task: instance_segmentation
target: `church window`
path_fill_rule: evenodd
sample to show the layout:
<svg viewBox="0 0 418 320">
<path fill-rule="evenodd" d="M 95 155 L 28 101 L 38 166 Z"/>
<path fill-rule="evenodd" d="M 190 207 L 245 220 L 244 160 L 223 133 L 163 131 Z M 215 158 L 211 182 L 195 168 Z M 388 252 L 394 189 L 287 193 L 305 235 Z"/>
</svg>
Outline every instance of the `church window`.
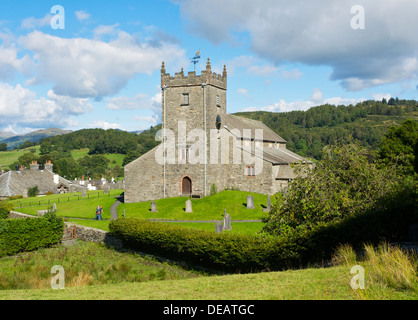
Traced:
<svg viewBox="0 0 418 320">
<path fill-rule="evenodd" d="M 179 150 L 179 156 L 180 160 L 183 160 L 187 162 L 189 158 L 189 149 L 186 147 L 180 147 Z"/>
<path fill-rule="evenodd" d="M 220 102 L 219 95 L 217 95 L 216 98 L 216 104 L 219 108 L 220 106 Z"/>
<path fill-rule="evenodd" d="M 189 105 L 189 94 L 183 94 L 182 97 L 182 105 Z"/>
<path fill-rule="evenodd" d="M 246 176 L 255 176 L 255 167 L 253 166 L 247 166 L 245 170 L 246 170 L 245 172 Z"/>
</svg>

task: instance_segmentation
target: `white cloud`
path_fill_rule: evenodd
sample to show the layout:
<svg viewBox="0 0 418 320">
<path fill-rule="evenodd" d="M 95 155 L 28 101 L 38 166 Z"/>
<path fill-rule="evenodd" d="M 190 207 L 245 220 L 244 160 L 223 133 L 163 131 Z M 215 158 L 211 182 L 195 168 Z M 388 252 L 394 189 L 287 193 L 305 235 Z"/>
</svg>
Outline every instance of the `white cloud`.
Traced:
<svg viewBox="0 0 418 320">
<path fill-rule="evenodd" d="M 106 121 L 102 120 L 97 120 L 93 123 L 87 126 L 90 128 L 99 128 L 107 130 L 110 129 L 119 129 L 123 130 L 121 125 L 117 123 L 110 123 Z"/>
<path fill-rule="evenodd" d="M 75 14 L 78 20 L 81 22 L 90 18 L 90 14 L 87 12 L 83 10 L 79 10 L 81 11 L 76 11 Z"/>
<path fill-rule="evenodd" d="M 78 99 L 57 95 L 51 90 L 47 93 L 47 97 L 42 97 L 38 98 L 35 92 L 23 87 L 19 83 L 14 87 L 8 84 L 0 83 L 0 127 L 14 127 L 16 131 L 26 127 L 36 128 L 55 127 L 65 127 L 72 124 L 72 121 L 68 118 L 73 115 L 78 115 L 90 111 L 92 108 L 87 99 Z"/>
<path fill-rule="evenodd" d="M 293 70 L 282 70 L 281 72 L 281 76 L 286 79 L 291 79 L 298 80 L 302 75 L 302 73 L 299 69 L 295 68 L 291 69 Z"/>
<path fill-rule="evenodd" d="M 315 88 L 312 95 L 311 100 L 315 102 L 321 102 L 323 100 L 323 96 L 322 92 L 319 88 Z"/>
<path fill-rule="evenodd" d="M 104 35 L 113 35 L 117 33 L 117 28 L 119 27 L 119 23 L 115 23 L 117 24 L 109 25 L 100 25 L 94 29 L 93 33 L 95 39 L 99 39 Z"/>
<path fill-rule="evenodd" d="M 374 100 L 378 101 L 382 101 L 382 100 L 384 97 L 387 101 L 391 98 L 391 94 L 389 93 L 373 93 L 371 94 Z"/>
<path fill-rule="evenodd" d="M 277 74 L 279 68 L 271 64 L 263 62 L 258 58 L 251 56 L 246 55 L 244 56 L 240 56 L 236 57 L 228 62 L 226 64 L 228 68 L 228 74 L 230 75 L 234 74 L 235 70 L 240 68 L 244 68 L 246 72 L 252 75 L 264 77 L 273 76 Z"/>
<path fill-rule="evenodd" d="M 355 4 L 350 0 L 333 1 L 335 0 L 312 1 L 296 0 L 292 1 L 280 0 L 255 1 L 251 0 L 230 0 L 226 6 L 224 0 L 179 0 L 180 9 L 190 31 L 204 37 L 214 43 L 228 42 L 238 33 L 242 32 L 250 36 L 250 49 L 260 57 L 267 59 L 275 65 L 288 62 L 332 67 L 331 79 L 339 82 L 348 92 L 390 83 L 418 78 L 418 43 L 416 39 L 416 12 L 418 12 L 418 2 L 414 0 L 386 1 L 372 0 L 359 0 L 354 3 L 365 7 L 365 29 L 355 30 L 351 29 L 351 21 L 354 16 L 351 12 L 351 7 Z"/>
<path fill-rule="evenodd" d="M 25 73 L 23 74 L 28 74 L 33 64 L 31 59 L 29 55 L 25 55 L 21 58 L 18 58 L 18 50 L 14 45 L 6 46 L 3 43 L 0 47 L 0 80 L 12 79 L 16 72 Z"/>
<path fill-rule="evenodd" d="M 35 29 L 40 28 L 46 26 L 50 26 L 51 22 L 52 15 L 49 13 L 42 18 L 38 18 L 30 17 L 23 20 L 22 19 L 21 28 L 26 29 Z"/>
<path fill-rule="evenodd" d="M 238 88 L 240 89 L 237 89 L 237 93 L 244 96 L 248 97 L 248 93 L 247 89 L 242 88 Z"/>
<path fill-rule="evenodd" d="M 342 105 L 354 105 L 358 103 L 366 100 L 365 98 L 357 99 L 350 99 L 339 97 L 333 97 L 324 99 L 323 94 L 320 89 L 317 88 L 313 90 L 313 94 L 309 100 L 303 100 L 299 101 L 287 102 L 283 99 L 280 99 L 278 102 L 261 107 L 250 107 L 240 110 L 244 112 L 249 111 L 258 111 L 281 112 L 288 112 L 298 110 L 305 111 L 312 107 L 319 106 L 319 105 L 328 104 L 337 106 Z"/>
<path fill-rule="evenodd" d="M 152 46 L 147 43 L 141 42 L 125 32 L 119 31 L 116 39 L 108 42 L 80 38 L 66 39 L 34 31 L 25 36 L 19 38 L 19 42 L 24 48 L 32 51 L 36 64 L 35 68 L 36 76 L 31 80 L 31 84 L 46 83 L 52 82 L 54 92 L 59 95 L 82 98 L 90 98 L 100 99 L 109 95 L 116 94 L 131 79 L 136 75 L 141 73 L 150 75 L 153 71 L 160 69 L 161 61 L 166 61 L 166 65 L 185 61 L 185 51 L 176 45 L 169 43 L 162 43 L 158 46 Z"/>
</svg>

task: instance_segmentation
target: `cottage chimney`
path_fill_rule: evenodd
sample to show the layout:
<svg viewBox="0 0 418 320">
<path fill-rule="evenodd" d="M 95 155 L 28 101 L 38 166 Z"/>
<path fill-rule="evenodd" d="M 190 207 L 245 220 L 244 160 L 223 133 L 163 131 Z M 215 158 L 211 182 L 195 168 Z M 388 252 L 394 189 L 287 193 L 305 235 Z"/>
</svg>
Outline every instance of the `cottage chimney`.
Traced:
<svg viewBox="0 0 418 320">
<path fill-rule="evenodd" d="M 39 164 L 38 166 L 36 159 L 34 162 L 33 160 L 31 164 L 30 165 L 30 170 L 38 170 L 39 168 Z"/>
<path fill-rule="evenodd" d="M 51 160 L 48 160 L 45 164 L 45 166 L 44 166 L 46 170 L 48 170 L 52 172 L 53 170 L 53 163 L 52 165 Z"/>
</svg>

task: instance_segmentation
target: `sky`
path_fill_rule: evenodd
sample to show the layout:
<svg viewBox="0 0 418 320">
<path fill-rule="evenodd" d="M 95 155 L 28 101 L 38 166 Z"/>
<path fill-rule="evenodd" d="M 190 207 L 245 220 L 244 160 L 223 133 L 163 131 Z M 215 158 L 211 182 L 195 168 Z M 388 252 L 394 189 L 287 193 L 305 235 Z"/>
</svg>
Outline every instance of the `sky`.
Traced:
<svg viewBox="0 0 418 320">
<path fill-rule="evenodd" d="M 294 0 L 152 0 L 85 1 L 73 0 L 0 0 L 0 131 L 22 134 L 35 130 L 52 127 L 73 130 L 88 128 L 114 128 L 130 131 L 144 130 L 161 122 L 160 67 L 164 60 L 167 73 L 173 74 L 184 68 L 185 73 L 195 68 L 190 60 L 199 49 L 201 58 L 196 67 L 196 74 L 205 69 L 206 61 L 210 57 L 212 71 L 221 73 L 225 64 L 228 72 L 227 113 L 259 110 L 282 112 L 307 109 L 322 104 L 348 105 L 363 101 L 394 97 L 418 100 L 418 0 L 315 0 L 310 1 Z"/>
</svg>

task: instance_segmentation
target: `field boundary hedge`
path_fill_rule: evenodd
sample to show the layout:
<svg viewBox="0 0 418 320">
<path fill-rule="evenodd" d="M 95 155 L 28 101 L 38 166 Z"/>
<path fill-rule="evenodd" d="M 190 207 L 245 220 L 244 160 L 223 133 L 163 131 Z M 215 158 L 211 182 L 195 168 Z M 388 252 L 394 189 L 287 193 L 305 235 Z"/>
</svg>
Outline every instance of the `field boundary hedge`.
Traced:
<svg viewBox="0 0 418 320">
<path fill-rule="evenodd" d="M 64 219 L 56 217 L 55 213 L 48 213 L 41 217 L 36 218 L 10 219 L 0 219 L 0 257 L 11 255 L 21 252 L 28 251 L 32 251 L 42 247 L 49 247 L 52 245 L 59 243 L 62 237 L 64 228 Z"/>
</svg>

